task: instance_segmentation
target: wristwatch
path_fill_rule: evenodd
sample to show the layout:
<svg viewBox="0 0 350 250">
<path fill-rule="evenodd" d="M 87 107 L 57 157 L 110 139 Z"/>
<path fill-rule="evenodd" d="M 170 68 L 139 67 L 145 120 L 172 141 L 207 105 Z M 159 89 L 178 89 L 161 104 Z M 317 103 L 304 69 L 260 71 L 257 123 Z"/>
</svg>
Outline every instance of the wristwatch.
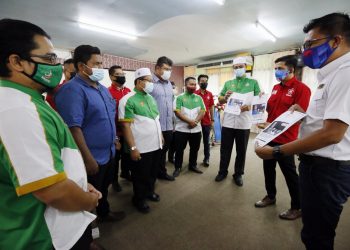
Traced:
<svg viewBox="0 0 350 250">
<path fill-rule="evenodd" d="M 136 146 L 132 146 L 130 149 L 133 151 L 137 149 L 137 147 Z"/>
<path fill-rule="evenodd" d="M 273 153 L 272 151 L 273 158 L 279 160 L 277 159 L 281 159 L 284 155 L 281 151 L 281 147 L 279 146 L 274 146 L 273 149 Z"/>
</svg>

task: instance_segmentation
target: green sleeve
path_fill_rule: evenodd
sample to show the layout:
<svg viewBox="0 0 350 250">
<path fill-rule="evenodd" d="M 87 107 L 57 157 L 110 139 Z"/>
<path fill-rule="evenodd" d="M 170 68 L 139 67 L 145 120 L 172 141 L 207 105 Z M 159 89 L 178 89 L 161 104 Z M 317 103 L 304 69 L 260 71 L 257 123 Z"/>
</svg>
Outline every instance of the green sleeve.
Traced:
<svg viewBox="0 0 350 250">
<path fill-rule="evenodd" d="M 261 91 L 260 92 L 260 88 L 258 83 L 255 79 L 254 90 L 254 96 L 255 96 L 259 95 Z"/>
<path fill-rule="evenodd" d="M 176 100 L 176 106 L 175 110 L 176 110 L 180 111 L 182 106 L 183 106 L 182 98 L 182 94 L 181 96 L 178 96 Z"/>
<path fill-rule="evenodd" d="M 199 96 L 198 95 L 199 98 L 201 110 L 206 111 L 206 108 L 204 104 L 203 99 Z"/>
<path fill-rule="evenodd" d="M 222 90 L 219 95 L 220 96 L 225 96 L 225 95 L 227 91 L 227 81 L 224 85 L 224 86 Z"/>
</svg>

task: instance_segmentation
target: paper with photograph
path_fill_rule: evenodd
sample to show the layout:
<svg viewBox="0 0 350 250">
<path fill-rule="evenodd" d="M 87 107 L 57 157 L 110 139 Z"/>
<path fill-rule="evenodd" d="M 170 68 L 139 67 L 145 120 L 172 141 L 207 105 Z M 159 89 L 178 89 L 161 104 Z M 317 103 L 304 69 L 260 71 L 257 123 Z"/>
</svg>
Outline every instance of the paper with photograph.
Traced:
<svg viewBox="0 0 350 250">
<path fill-rule="evenodd" d="M 290 111 L 286 111 L 277 118 L 270 124 L 261 132 L 258 135 L 255 139 L 255 142 L 257 142 L 259 147 L 260 146 L 264 146 L 270 142 L 288 129 L 293 125 L 299 121 L 306 116 L 306 115 L 307 114 L 296 111 L 292 112 Z"/>
<path fill-rule="evenodd" d="M 235 93 L 235 92 L 231 94 L 232 95 L 228 98 L 227 103 L 224 112 L 230 113 L 235 115 L 239 115 L 241 112 L 241 106 L 246 105 L 251 105 L 252 100 L 253 96 L 253 92 L 245 93 L 246 94 Z"/>
<path fill-rule="evenodd" d="M 265 94 L 260 97 L 258 96 L 254 96 L 252 100 L 252 123 L 255 124 L 262 123 L 266 121 L 265 110 L 266 112 L 267 103 L 268 99 L 268 95 Z"/>
</svg>

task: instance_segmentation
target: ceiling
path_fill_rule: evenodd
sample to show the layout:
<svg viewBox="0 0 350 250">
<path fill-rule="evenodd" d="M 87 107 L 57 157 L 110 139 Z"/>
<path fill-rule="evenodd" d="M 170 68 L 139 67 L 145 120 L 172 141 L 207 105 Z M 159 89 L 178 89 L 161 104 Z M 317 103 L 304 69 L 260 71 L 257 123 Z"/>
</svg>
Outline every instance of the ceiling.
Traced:
<svg viewBox="0 0 350 250">
<path fill-rule="evenodd" d="M 300 46 L 304 36 L 302 30 L 303 26 L 311 19 L 336 11 L 350 12 L 350 5 L 348 0 L 323 1 L 317 0 L 295 0 L 291 1 L 275 0 L 226 0 L 225 5 L 220 5 L 211 0 L 83 0 L 0 0 L 0 17 L 27 20 L 40 26 L 51 36 L 55 47 L 65 49 L 73 49 L 80 44 L 88 44 L 97 46 L 105 53 L 154 62 L 160 56 L 167 55 L 178 65 L 189 65 L 218 58 L 227 57 L 240 52 L 250 52 L 256 55 Z M 137 34 L 137 40 L 131 40 L 89 30 L 81 29 L 78 24 L 78 20 L 115 30 Z M 277 37 L 277 42 L 272 42 L 259 30 L 254 26 L 257 19 Z"/>
</svg>

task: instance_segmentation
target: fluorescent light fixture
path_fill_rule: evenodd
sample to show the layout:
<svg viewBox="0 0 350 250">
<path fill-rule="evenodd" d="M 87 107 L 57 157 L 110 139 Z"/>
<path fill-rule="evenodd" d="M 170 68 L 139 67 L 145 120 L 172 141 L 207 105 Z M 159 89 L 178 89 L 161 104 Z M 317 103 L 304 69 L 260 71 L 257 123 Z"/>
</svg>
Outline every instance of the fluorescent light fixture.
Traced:
<svg viewBox="0 0 350 250">
<path fill-rule="evenodd" d="M 226 0 L 212 0 L 215 2 L 220 5 L 224 5 L 225 1 Z"/>
<path fill-rule="evenodd" d="M 256 27 L 264 32 L 265 36 L 270 40 L 273 42 L 276 42 L 277 38 L 275 35 L 262 24 L 257 20 L 256 23 Z"/>
<path fill-rule="evenodd" d="M 133 40 L 137 39 L 137 36 L 135 34 L 131 34 L 124 32 L 98 26 L 86 23 L 80 22 L 78 22 L 80 28 L 89 30 L 115 36 L 119 37 Z"/>
</svg>

